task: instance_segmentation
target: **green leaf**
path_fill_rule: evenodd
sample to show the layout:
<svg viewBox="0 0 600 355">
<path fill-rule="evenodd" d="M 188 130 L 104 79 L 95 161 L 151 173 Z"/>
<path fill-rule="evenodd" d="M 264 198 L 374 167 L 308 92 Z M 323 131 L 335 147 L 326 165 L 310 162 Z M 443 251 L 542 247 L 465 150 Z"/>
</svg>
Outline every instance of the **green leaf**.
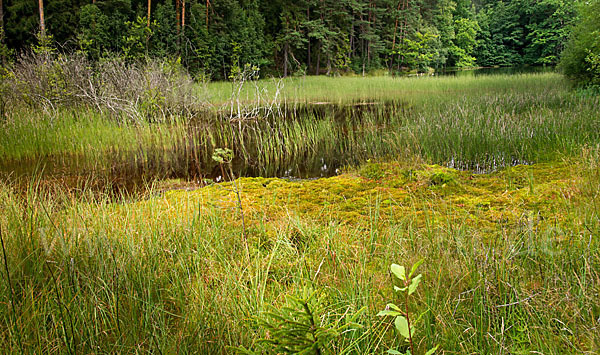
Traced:
<svg viewBox="0 0 600 355">
<path fill-rule="evenodd" d="M 434 354 L 437 349 L 438 349 L 439 345 L 436 345 L 435 347 L 429 350 L 424 354 L 426 355 L 430 355 Z"/>
<path fill-rule="evenodd" d="M 406 280 L 406 272 L 404 266 L 401 266 L 396 264 L 392 264 L 391 267 L 391 271 L 395 276 L 401 280 Z"/>
<path fill-rule="evenodd" d="M 424 263 L 424 259 L 422 259 L 420 260 L 412 266 L 411 270 L 408 277 L 411 278 L 414 273 L 419 266 Z"/>
<path fill-rule="evenodd" d="M 383 310 L 378 313 L 377 316 L 397 316 L 402 315 L 402 313 L 395 311 L 387 310 Z"/>
<path fill-rule="evenodd" d="M 386 309 L 391 309 L 401 312 L 401 309 L 397 306 L 394 304 L 393 304 L 390 303 L 386 305 Z"/>
<path fill-rule="evenodd" d="M 408 294 L 410 295 L 415 292 L 421 280 L 422 276 L 422 274 L 420 274 L 411 280 L 411 283 L 408 288 Z"/>
<path fill-rule="evenodd" d="M 423 316 L 431 310 L 429 309 L 425 310 L 424 312 L 420 313 L 416 320 L 413 322 L 416 323 L 421 319 L 422 319 Z"/>
<path fill-rule="evenodd" d="M 394 290 L 397 292 L 402 292 L 407 290 L 408 288 L 409 287 L 405 287 L 401 288 L 396 286 L 394 286 Z"/>
<path fill-rule="evenodd" d="M 403 316 L 397 316 L 395 320 L 395 326 L 398 331 L 402 337 L 403 336 L 405 338 L 409 338 L 410 336 L 409 332 L 409 328 L 407 319 Z"/>
<path fill-rule="evenodd" d="M 389 354 L 396 355 L 403 355 L 403 353 L 399 352 L 400 351 L 389 349 L 391 350 L 387 350 L 388 355 Z"/>
</svg>

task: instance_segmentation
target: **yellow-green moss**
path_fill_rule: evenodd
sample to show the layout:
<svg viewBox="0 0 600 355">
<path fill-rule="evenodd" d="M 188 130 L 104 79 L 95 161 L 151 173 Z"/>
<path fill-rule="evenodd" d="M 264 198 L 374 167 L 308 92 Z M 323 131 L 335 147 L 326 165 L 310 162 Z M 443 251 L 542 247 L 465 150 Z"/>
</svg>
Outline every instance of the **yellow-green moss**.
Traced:
<svg viewBox="0 0 600 355">
<path fill-rule="evenodd" d="M 561 220 L 560 207 L 568 202 L 572 196 L 577 196 L 577 182 L 579 178 L 566 163 L 519 166 L 488 174 L 475 174 L 434 165 L 424 165 L 408 169 L 396 163 L 370 163 L 383 173 L 375 180 L 372 175 L 364 177 L 364 170 L 333 177 L 314 180 L 295 181 L 273 178 L 241 178 L 237 180 L 247 227 L 251 229 L 261 225 L 267 235 L 273 235 L 275 229 L 289 222 L 290 216 L 326 224 L 331 222 L 365 228 L 372 226 L 373 220 L 392 222 L 409 216 L 419 225 L 423 227 L 427 216 L 435 215 L 435 220 L 463 221 L 473 226 L 480 226 L 483 232 L 497 230 L 498 225 L 519 225 L 528 214 L 538 214 L 554 223 Z M 160 196 L 135 203 L 133 211 L 159 221 L 170 221 L 218 211 L 227 214 L 231 227 L 241 228 L 241 221 L 232 182 L 207 186 L 190 191 L 185 189 L 168 191 Z"/>
</svg>

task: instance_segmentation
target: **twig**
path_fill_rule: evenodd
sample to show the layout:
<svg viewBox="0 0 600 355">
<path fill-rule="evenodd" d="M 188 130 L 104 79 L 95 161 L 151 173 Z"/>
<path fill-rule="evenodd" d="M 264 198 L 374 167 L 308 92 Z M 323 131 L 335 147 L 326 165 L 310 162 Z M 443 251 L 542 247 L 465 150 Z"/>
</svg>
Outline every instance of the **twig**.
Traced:
<svg viewBox="0 0 600 355">
<path fill-rule="evenodd" d="M 501 305 L 497 305 L 495 306 L 496 308 L 507 307 L 519 304 L 523 302 L 525 302 L 540 294 L 542 292 L 539 292 L 523 299 L 514 302 Z"/>
</svg>

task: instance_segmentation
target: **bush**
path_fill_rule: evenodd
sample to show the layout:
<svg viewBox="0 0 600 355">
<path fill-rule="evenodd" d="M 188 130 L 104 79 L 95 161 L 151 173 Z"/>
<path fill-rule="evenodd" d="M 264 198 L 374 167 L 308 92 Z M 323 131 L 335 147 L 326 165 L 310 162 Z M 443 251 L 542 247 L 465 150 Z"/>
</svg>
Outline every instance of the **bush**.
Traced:
<svg viewBox="0 0 600 355">
<path fill-rule="evenodd" d="M 571 37 L 562 55 L 560 67 L 564 74 L 572 80 L 576 85 L 581 86 L 596 85 L 600 84 L 600 15 L 600 0 L 592 0 L 582 5 L 581 12 L 581 19 L 578 24 L 573 30 Z"/>
<path fill-rule="evenodd" d="M 97 63 L 90 62 L 83 54 L 64 55 L 46 51 L 28 53 L 20 57 L 2 82 L 7 95 L 4 99 L 12 109 L 17 109 L 23 105 L 52 112 L 61 107 L 71 108 L 84 106 L 94 108 L 134 122 L 145 121 L 163 121 L 177 117 L 191 117 L 202 109 L 203 101 L 195 95 L 195 85 L 193 80 L 178 60 L 149 60 L 144 62 L 128 63 L 122 58 L 118 57 L 104 59 Z"/>
</svg>

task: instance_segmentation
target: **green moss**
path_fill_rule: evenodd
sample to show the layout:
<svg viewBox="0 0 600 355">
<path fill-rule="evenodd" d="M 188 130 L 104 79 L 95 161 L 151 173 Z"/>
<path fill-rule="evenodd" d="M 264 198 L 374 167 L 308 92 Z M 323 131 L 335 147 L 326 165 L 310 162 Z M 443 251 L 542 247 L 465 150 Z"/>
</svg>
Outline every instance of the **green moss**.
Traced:
<svg viewBox="0 0 600 355">
<path fill-rule="evenodd" d="M 382 165 L 370 162 L 369 162 L 363 166 L 359 171 L 359 175 L 365 178 L 373 180 L 378 180 L 382 179 L 385 175 L 385 171 Z"/>
<path fill-rule="evenodd" d="M 453 220 L 469 219 L 467 223 L 493 229 L 496 224 L 518 225 L 520 217 L 530 211 L 541 211 L 546 215 L 555 215 L 557 210 L 568 202 L 563 196 L 577 196 L 574 186 L 577 176 L 564 164 L 544 164 L 514 167 L 503 171 L 478 175 L 434 165 L 427 165 L 406 169 L 395 163 L 371 163 L 376 169 L 378 181 L 365 177 L 362 169 L 356 174 L 348 173 L 334 177 L 315 180 L 291 181 L 273 178 L 242 178 L 238 180 L 241 190 L 242 202 L 249 226 L 264 223 L 265 219 L 271 222 L 282 223 L 292 215 L 305 219 L 327 223 L 334 221 L 341 223 L 367 227 L 375 214 L 383 220 L 413 216 L 419 224 L 432 212 L 437 218 Z M 236 199 L 233 193 L 229 191 L 230 183 L 212 185 L 192 191 L 173 191 L 166 194 L 164 206 L 173 213 L 186 213 L 183 206 L 201 206 L 235 212 Z M 530 180 L 532 175 L 536 182 L 532 193 Z M 513 182 L 510 187 L 506 181 L 509 174 Z"/>
<path fill-rule="evenodd" d="M 442 172 L 440 173 L 436 173 L 431 176 L 429 180 L 432 185 L 443 185 L 448 184 L 452 182 L 454 182 L 454 177 L 448 174 Z"/>
</svg>

